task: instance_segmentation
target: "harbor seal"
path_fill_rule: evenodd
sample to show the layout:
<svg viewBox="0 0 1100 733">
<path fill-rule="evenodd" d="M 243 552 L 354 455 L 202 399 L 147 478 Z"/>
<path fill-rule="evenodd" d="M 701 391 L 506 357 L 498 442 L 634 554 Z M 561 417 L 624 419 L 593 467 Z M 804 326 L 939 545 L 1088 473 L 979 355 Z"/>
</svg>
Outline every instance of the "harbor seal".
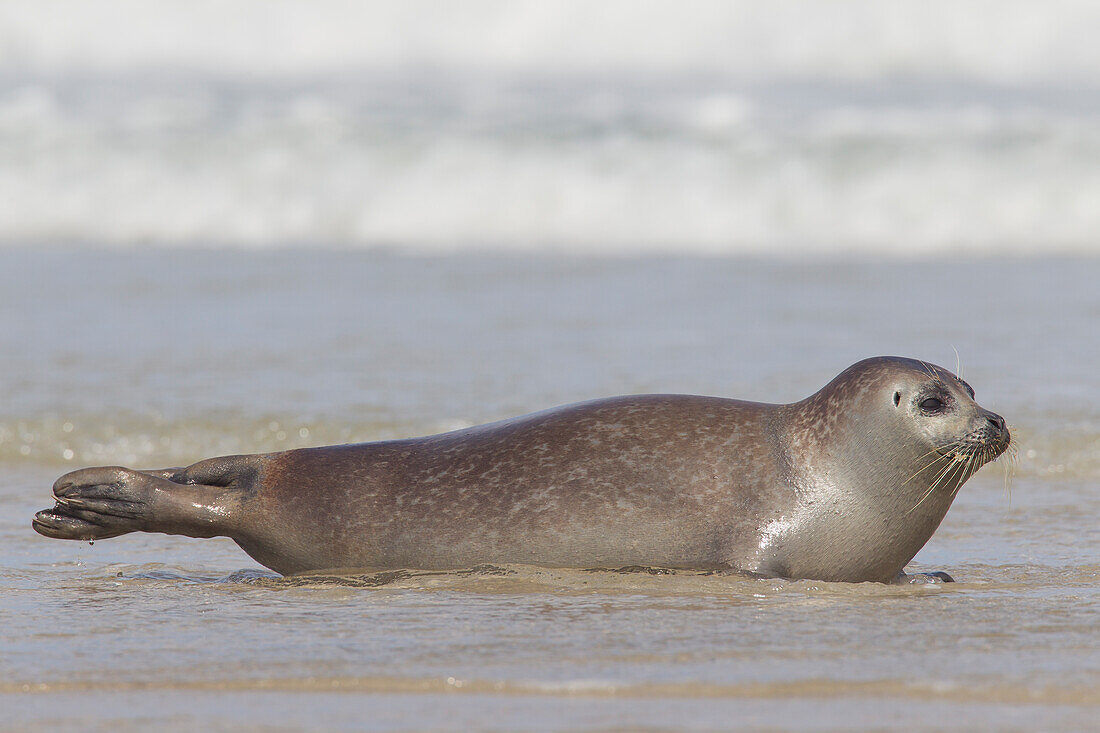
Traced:
<svg viewBox="0 0 1100 733">
<path fill-rule="evenodd" d="M 120 467 L 86 468 L 65 475 L 54 484 L 55 507 L 36 513 L 32 527 L 47 537 L 93 541 L 139 530 L 199 537 L 228 536 L 256 561 L 284 575 L 338 569 L 451 569 L 506 562 L 567 568 L 642 566 L 730 569 L 760 576 L 841 581 L 892 581 L 936 530 L 964 480 L 1007 448 L 1011 439 L 1003 418 L 975 404 L 971 387 L 944 368 L 904 357 L 877 357 L 852 365 L 812 396 L 792 404 L 768 404 L 692 395 L 636 395 L 582 402 L 498 422 L 427 437 L 208 459 L 186 467 L 144 472 Z"/>
</svg>

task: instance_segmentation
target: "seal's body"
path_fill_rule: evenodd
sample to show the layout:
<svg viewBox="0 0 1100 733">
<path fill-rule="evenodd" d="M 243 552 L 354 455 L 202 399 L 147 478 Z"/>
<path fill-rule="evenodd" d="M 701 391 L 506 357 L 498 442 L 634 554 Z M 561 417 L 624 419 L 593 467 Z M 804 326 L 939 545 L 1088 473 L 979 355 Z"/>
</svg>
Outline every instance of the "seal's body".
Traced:
<svg viewBox="0 0 1100 733">
<path fill-rule="evenodd" d="M 521 563 L 565 567 L 645 565 L 692 568 L 731 568 L 759 575 L 846 581 L 893 581 L 939 525 L 963 480 L 1006 449 L 1010 439 L 1002 419 L 974 404 L 970 387 L 939 366 L 885 356 L 853 365 L 811 398 L 784 406 L 687 395 L 626 396 L 575 404 L 509 420 L 423 438 L 210 459 L 187 468 L 145 472 L 115 467 L 83 469 L 62 477 L 53 488 L 58 505 L 35 515 L 34 527 L 45 536 L 94 540 L 134 531 L 151 531 L 202 537 L 228 535 L 257 561 L 283 574 L 327 569 L 456 568 L 485 563 Z"/>
</svg>

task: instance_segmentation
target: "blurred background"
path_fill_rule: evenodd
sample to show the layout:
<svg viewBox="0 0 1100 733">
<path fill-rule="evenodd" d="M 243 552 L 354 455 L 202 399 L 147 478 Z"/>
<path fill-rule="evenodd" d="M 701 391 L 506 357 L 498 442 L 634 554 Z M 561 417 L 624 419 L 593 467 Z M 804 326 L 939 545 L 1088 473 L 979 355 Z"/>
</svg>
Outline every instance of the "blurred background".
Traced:
<svg viewBox="0 0 1100 733">
<path fill-rule="evenodd" d="M 0 385 L 0 457 L 66 462 L 185 462 L 210 454 L 431 432 L 596 396 L 643 391 L 703 392 L 778 401 L 802 398 L 850 363 L 872 354 L 899 353 L 965 369 L 1014 420 L 1024 411 L 1062 432 L 1068 413 L 1092 426 L 1100 381 L 1095 369 L 1100 205 L 1100 47 L 1092 41 L 1100 9 L 1089 2 L 1014 3 L 620 2 L 168 2 L 0 2 L 0 341 L 9 371 Z M 1100 473 L 1100 448 L 1088 464 Z"/>
<path fill-rule="evenodd" d="M 44 0 L 0 3 L 0 245 L 54 244 L 135 248 L 176 246 L 392 248 L 404 252 L 513 252 L 779 254 L 875 253 L 884 255 L 1096 253 L 1100 216 L 1100 99 L 1097 88 L 1100 49 L 1094 41 L 1100 10 L 1091 2 L 1008 3 L 750 2 L 405 2 L 172 2 Z"/>
</svg>

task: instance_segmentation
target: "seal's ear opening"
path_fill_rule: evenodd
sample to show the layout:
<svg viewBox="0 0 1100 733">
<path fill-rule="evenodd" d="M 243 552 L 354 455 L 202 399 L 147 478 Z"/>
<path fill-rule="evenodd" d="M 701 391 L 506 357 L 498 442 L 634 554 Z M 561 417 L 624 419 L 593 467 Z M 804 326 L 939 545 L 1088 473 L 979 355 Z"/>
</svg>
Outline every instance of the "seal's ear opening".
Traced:
<svg viewBox="0 0 1100 733">
<path fill-rule="evenodd" d="M 893 401 L 896 408 L 900 405 L 901 395 L 900 391 L 896 391 L 893 397 Z"/>
</svg>

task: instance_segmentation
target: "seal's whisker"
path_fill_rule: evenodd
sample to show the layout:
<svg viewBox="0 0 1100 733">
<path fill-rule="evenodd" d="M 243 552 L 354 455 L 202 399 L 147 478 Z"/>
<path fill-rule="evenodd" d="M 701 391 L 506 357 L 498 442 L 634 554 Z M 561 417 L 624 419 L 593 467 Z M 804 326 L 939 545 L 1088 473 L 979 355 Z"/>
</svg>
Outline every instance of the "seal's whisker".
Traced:
<svg viewBox="0 0 1100 733">
<path fill-rule="evenodd" d="M 938 454 L 935 458 L 920 468 L 902 483 L 903 487 L 927 469 L 937 464 L 939 461 L 950 458 L 950 455 L 944 457 L 940 452 L 943 448 L 935 448 L 917 457 L 915 460 L 919 461 L 932 454 Z M 957 441 L 946 447 L 953 451 L 961 443 Z"/>
<path fill-rule="evenodd" d="M 950 482 L 949 476 L 953 475 L 963 460 L 962 454 L 956 453 L 951 455 L 948 462 L 937 475 L 932 483 L 917 502 L 906 514 L 910 513 L 920 506 L 927 498 L 933 494 L 940 485 L 945 485 Z"/>
<path fill-rule="evenodd" d="M 925 492 L 917 503 L 913 508 L 915 509 L 918 506 L 935 490 L 935 486 L 942 477 L 951 466 L 950 459 L 948 463 L 938 472 L 929 489 Z"/>
<path fill-rule="evenodd" d="M 927 498 L 933 494 L 937 486 L 954 463 L 949 463 L 940 473 L 936 479 L 924 493 L 912 508 L 910 508 L 906 513 L 908 514 L 917 509 Z"/>
<path fill-rule="evenodd" d="M 971 476 L 970 467 L 974 458 L 974 453 L 969 456 L 964 456 L 960 455 L 960 459 L 950 477 L 944 484 L 945 488 L 949 486 L 954 482 L 954 486 L 950 492 L 950 499 L 953 500 L 962 484 Z"/>
<path fill-rule="evenodd" d="M 1018 448 L 1015 442 L 1010 442 L 1003 453 L 995 459 L 1002 468 L 1004 480 L 1004 487 L 1011 506 L 1011 479 L 1015 474 L 1019 466 L 1019 453 Z M 997 461 L 1001 456 L 1007 456 L 1006 461 Z"/>
<path fill-rule="evenodd" d="M 936 477 L 931 486 L 929 491 L 934 491 L 941 482 L 945 481 L 948 473 L 961 461 L 960 454 L 956 453 L 951 455 L 948 462 Z"/>
<path fill-rule="evenodd" d="M 954 487 L 951 491 L 951 499 L 955 497 L 962 484 L 974 474 L 984 461 L 979 462 L 982 455 L 982 451 L 966 453 L 955 453 L 950 464 L 941 473 L 931 487 L 925 493 L 914 507 L 914 509 L 922 503 L 938 488 L 950 486 L 954 481 Z"/>
<path fill-rule="evenodd" d="M 944 460 L 941 458 L 936 458 L 926 464 L 911 475 L 902 483 L 903 486 L 907 484 L 929 468 L 936 465 L 939 461 Z"/>
<path fill-rule="evenodd" d="M 956 465 L 948 478 L 944 481 L 943 486 L 946 487 L 955 482 L 955 489 L 952 490 L 952 497 L 957 489 L 969 476 L 969 469 L 974 458 L 973 454 L 969 455 L 959 454 L 956 460 Z"/>
<path fill-rule="evenodd" d="M 952 492 L 952 499 L 956 496 L 962 485 L 980 466 L 980 463 L 975 465 L 984 454 L 987 448 L 983 448 L 981 451 L 971 454 L 967 462 L 967 468 L 961 473 L 958 481 Z"/>
<path fill-rule="evenodd" d="M 963 469 L 959 473 L 955 479 L 955 487 L 952 491 L 952 501 L 958 495 L 959 489 L 963 488 L 963 485 L 974 471 L 974 462 L 977 458 L 977 453 L 974 453 L 966 462 Z"/>
<path fill-rule="evenodd" d="M 934 478 L 925 496 L 934 491 L 937 486 L 944 478 L 954 465 L 956 461 L 956 456 L 953 455 L 947 459 L 944 465 Z"/>
</svg>

